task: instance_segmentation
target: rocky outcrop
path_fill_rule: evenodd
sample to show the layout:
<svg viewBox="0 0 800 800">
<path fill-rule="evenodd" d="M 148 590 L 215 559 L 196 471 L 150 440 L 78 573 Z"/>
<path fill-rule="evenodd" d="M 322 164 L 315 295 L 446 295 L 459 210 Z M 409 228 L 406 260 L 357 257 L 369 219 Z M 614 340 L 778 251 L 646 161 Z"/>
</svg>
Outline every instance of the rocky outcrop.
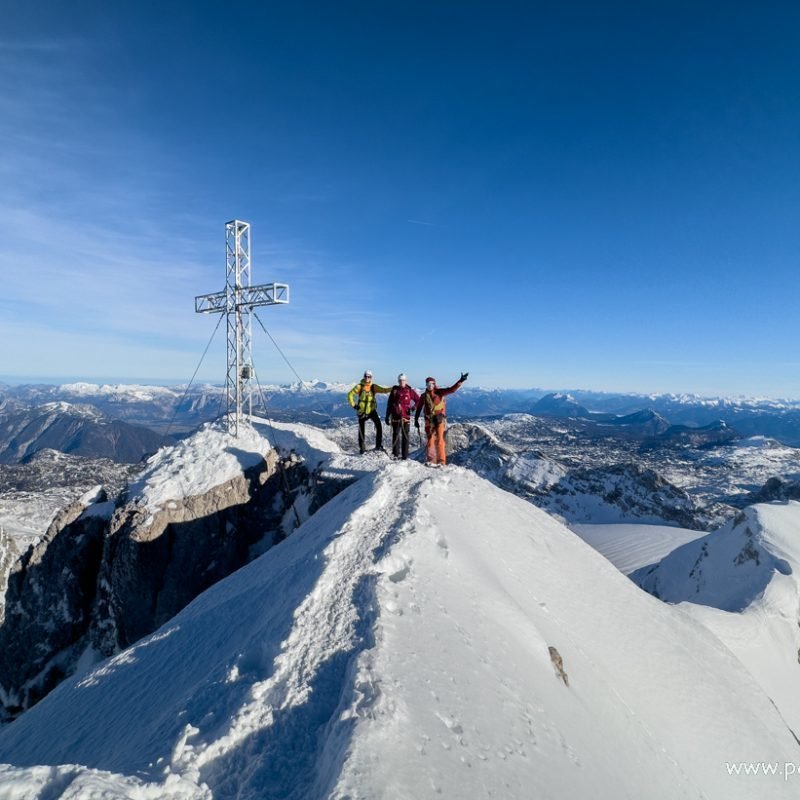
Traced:
<svg viewBox="0 0 800 800">
<path fill-rule="evenodd" d="M 702 506 L 690 495 L 653 470 L 635 463 L 571 469 L 539 450 L 515 450 L 502 442 L 485 427 L 471 423 L 452 425 L 447 434 L 449 462 L 469 468 L 504 489 L 527 499 L 536 505 L 573 523 L 640 521 L 665 522 L 692 529 L 710 529 L 719 524 L 733 510 L 719 504 Z"/>
<path fill-rule="evenodd" d="M 5 620 L 0 629 L 0 718 L 10 719 L 36 702 L 81 664 L 87 665 L 133 643 L 165 623 L 202 592 L 284 538 L 304 517 L 301 507 L 308 514 L 347 485 L 351 481 L 310 474 L 304 462 L 293 453 L 280 457 L 270 449 L 261 461 L 200 495 L 169 500 L 155 510 L 138 498 L 121 498 L 114 504 L 99 496 L 92 504 L 74 503 L 57 516 L 42 539 L 15 562 L 7 579 Z M 4 552 L 0 539 L 0 562 Z"/>
<path fill-rule="evenodd" d="M 37 701 L 63 678 L 79 654 L 75 652 L 89 628 L 104 540 L 113 505 L 100 496 L 99 502 L 87 508 L 80 502 L 72 504 L 57 515 L 42 539 L 23 554 L 11 568 L 5 594 L 5 618 L 0 629 L 0 696 L 6 717 L 12 716 Z"/>
<path fill-rule="evenodd" d="M 726 508 L 702 507 L 689 494 L 654 471 L 636 464 L 622 464 L 603 467 L 582 469 L 572 472 L 553 485 L 546 496 L 537 501 L 537 505 L 573 523 L 654 521 L 662 521 L 686 528 L 702 530 L 714 527 L 725 514 Z"/>
<path fill-rule="evenodd" d="M 18 559 L 20 554 L 13 538 L 7 534 L 4 528 L 0 525 L 0 625 L 2 625 L 5 617 L 5 600 L 8 584 L 8 579 L 11 569 Z"/>
<path fill-rule="evenodd" d="M 744 506 L 767 502 L 794 500 L 800 500 L 800 481 L 787 481 L 777 477 L 773 477 L 766 481 L 765 483 L 758 491 L 747 494 L 741 499 L 738 505 Z"/>
<path fill-rule="evenodd" d="M 786 518 L 794 523 L 790 506 L 781 507 L 784 513 L 775 515 L 768 507 L 755 506 L 742 511 L 722 527 L 706 536 L 687 543 L 675 549 L 656 564 L 642 567 L 628 576 L 647 592 L 670 603 L 689 602 L 711 606 L 730 612 L 739 612 L 756 602 L 763 602 L 764 592 L 775 577 L 792 575 L 796 566 L 795 525 L 785 525 Z M 771 598 L 770 616 L 790 618 L 788 614 L 782 615 L 775 604 L 782 602 L 786 595 L 780 595 L 780 599 Z M 795 596 L 791 601 L 792 616 L 796 615 L 797 601 Z M 794 583 L 788 597 L 797 593 Z"/>
<path fill-rule="evenodd" d="M 125 505 L 114 515 L 104 551 L 95 628 L 91 642 L 98 652 L 108 655 L 148 634 L 167 621 L 204 590 L 248 562 L 256 545 L 260 553 L 285 537 L 283 518 L 292 501 L 292 494 L 307 486 L 309 475 L 302 462 L 291 456 L 282 465 L 273 449 L 267 453 L 264 461 L 202 495 L 171 501 L 155 514 L 135 503 Z"/>
<path fill-rule="evenodd" d="M 484 426 L 472 423 L 458 423 L 449 428 L 446 435 L 448 458 L 450 463 L 469 468 L 502 488 L 524 497 L 530 497 L 541 494 L 567 474 L 567 470 L 559 463 L 538 450 L 528 450 L 516 451 L 502 442 Z"/>
</svg>

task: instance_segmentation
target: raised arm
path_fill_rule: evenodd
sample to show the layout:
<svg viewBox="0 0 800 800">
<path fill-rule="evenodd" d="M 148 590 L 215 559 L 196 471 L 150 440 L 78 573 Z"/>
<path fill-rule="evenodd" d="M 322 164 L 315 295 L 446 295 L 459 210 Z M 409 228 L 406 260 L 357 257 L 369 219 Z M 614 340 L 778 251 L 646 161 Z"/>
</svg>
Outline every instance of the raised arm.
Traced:
<svg viewBox="0 0 800 800">
<path fill-rule="evenodd" d="M 458 381 L 453 385 L 449 387 L 443 389 L 437 387 L 437 391 L 440 396 L 448 395 L 453 393 L 459 389 L 467 379 L 469 373 L 462 373 Z"/>
<path fill-rule="evenodd" d="M 439 396 L 445 396 L 451 394 L 455 392 L 462 386 L 463 382 L 459 380 L 453 385 L 449 387 L 445 388 L 437 387 L 436 391 Z"/>
</svg>

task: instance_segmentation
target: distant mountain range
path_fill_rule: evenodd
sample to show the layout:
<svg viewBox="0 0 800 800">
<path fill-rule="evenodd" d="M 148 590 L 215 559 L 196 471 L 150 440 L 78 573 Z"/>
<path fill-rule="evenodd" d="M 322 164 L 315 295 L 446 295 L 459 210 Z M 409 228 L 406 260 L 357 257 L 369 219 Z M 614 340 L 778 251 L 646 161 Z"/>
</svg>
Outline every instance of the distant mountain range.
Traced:
<svg viewBox="0 0 800 800">
<path fill-rule="evenodd" d="M 800 401 L 762 398 L 705 398 L 694 395 L 654 395 L 601 393 L 582 390 L 547 393 L 540 389 L 488 389 L 468 384 L 448 400 L 448 416 L 453 419 L 496 417 L 511 413 L 527 413 L 543 417 L 577 419 L 596 427 L 596 435 L 641 439 L 664 436 L 678 445 L 691 434 L 687 429 L 712 427 L 702 435 L 720 438 L 712 428 L 722 422 L 729 428 L 725 436 L 767 436 L 789 445 L 800 446 Z M 77 405 L 90 405 L 111 418 L 159 431 L 183 434 L 224 412 L 222 387 L 212 385 L 180 386 L 101 385 L 78 383 L 58 386 L 34 384 L 15 386 L 0 385 L 0 414 L 6 405 L 21 404 L 27 407 L 62 401 Z M 256 407 L 276 419 L 288 419 L 321 425 L 353 415 L 345 396 L 351 384 L 312 381 L 301 384 L 263 386 L 254 399 Z"/>
<path fill-rule="evenodd" d="M 620 395 L 577 392 L 573 393 L 548 393 L 526 410 L 535 415 L 582 420 L 596 425 L 599 436 L 610 426 L 616 427 L 616 435 L 632 435 L 647 440 L 658 438 L 659 444 L 672 443 L 680 447 L 691 442 L 692 446 L 711 445 L 755 435 L 768 436 L 791 446 L 800 446 L 800 401 L 760 399 L 703 398 L 689 395 Z"/>
<path fill-rule="evenodd" d="M 137 463 L 147 454 L 153 453 L 166 443 L 173 441 L 145 427 L 113 419 L 92 406 L 83 404 L 75 405 L 61 400 L 32 407 L 27 407 L 14 403 L 5 403 L 0 409 L 0 464 L 13 464 L 24 462 L 36 453 L 46 449 L 89 458 L 107 458 L 116 462 Z"/>
</svg>

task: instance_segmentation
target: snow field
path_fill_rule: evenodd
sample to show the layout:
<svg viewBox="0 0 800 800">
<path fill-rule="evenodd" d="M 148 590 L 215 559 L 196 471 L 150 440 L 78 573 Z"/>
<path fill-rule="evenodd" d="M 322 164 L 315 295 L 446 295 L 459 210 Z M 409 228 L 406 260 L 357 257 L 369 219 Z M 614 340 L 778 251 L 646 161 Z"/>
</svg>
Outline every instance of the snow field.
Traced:
<svg viewBox="0 0 800 800">
<path fill-rule="evenodd" d="M 546 513 L 462 469 L 429 470 L 416 463 L 345 457 L 316 430 L 285 426 L 311 459 L 329 453 L 328 469 L 362 471 L 362 477 L 318 511 L 287 540 L 202 594 L 160 630 L 91 670 L 68 680 L 0 733 L 0 778 L 0 797 L 155 798 L 396 800 L 442 797 L 473 798 L 741 798 L 794 796 L 791 784 L 770 776 L 729 777 L 725 762 L 797 760 L 797 744 L 772 703 L 729 650 L 688 615 L 643 593 L 610 563 Z M 216 465 L 222 441 L 210 438 L 157 463 L 164 476 L 162 500 L 169 500 L 169 474 L 197 457 Z M 554 647 L 569 681 L 558 677 Z"/>
<path fill-rule="evenodd" d="M 800 503 L 791 501 L 750 506 L 737 520 L 678 549 L 663 558 L 654 573 L 645 568 L 631 576 L 642 585 L 658 591 L 660 596 L 697 620 L 715 634 L 742 662 L 777 706 L 789 726 L 800 733 L 800 699 L 797 689 L 800 668 Z"/>
<path fill-rule="evenodd" d="M 619 524 L 573 524 L 569 526 L 580 538 L 604 556 L 622 572 L 626 575 L 641 567 L 655 563 L 683 544 L 706 536 L 707 532 L 669 526 L 641 523 L 623 523 Z"/>
</svg>

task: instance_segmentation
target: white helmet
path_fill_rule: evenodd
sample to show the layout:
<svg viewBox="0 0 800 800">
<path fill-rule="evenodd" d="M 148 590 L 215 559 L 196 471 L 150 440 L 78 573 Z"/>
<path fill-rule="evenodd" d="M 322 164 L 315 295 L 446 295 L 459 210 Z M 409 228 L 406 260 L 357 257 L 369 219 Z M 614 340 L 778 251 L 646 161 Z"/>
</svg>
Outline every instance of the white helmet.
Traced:
<svg viewBox="0 0 800 800">
<path fill-rule="evenodd" d="M 400 373 L 397 378 L 398 382 L 399 383 L 404 381 L 408 381 L 407 376 L 405 373 Z"/>
<path fill-rule="evenodd" d="M 368 370 L 365 370 L 363 377 L 366 378 L 370 378 L 370 380 L 373 376 L 372 372 Z"/>
</svg>

